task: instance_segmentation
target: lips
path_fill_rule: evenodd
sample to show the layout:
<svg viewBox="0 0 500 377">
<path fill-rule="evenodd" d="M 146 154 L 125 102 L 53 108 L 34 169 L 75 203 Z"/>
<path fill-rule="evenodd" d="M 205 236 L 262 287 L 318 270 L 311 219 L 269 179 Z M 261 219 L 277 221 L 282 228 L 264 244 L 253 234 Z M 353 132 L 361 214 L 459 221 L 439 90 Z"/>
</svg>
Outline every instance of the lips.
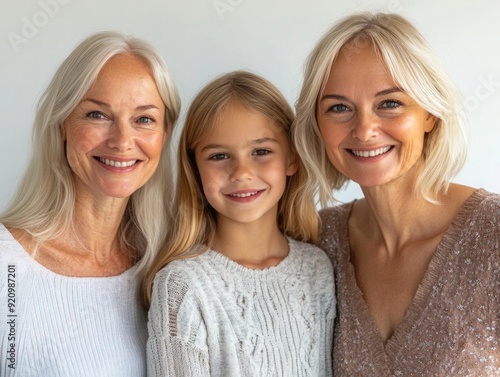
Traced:
<svg viewBox="0 0 500 377">
<path fill-rule="evenodd" d="M 265 191 L 264 189 L 260 190 L 252 189 L 248 189 L 244 190 L 240 190 L 226 194 L 225 195 L 232 200 L 239 202 L 250 202 L 259 197 Z"/>
<path fill-rule="evenodd" d="M 241 198 L 245 198 L 253 196 L 258 194 L 260 192 L 258 191 L 254 191 L 250 192 L 242 193 L 237 193 L 229 194 L 229 196 L 234 197 Z"/>
<path fill-rule="evenodd" d="M 119 168 L 123 168 L 132 166 L 137 163 L 138 160 L 120 161 L 113 160 L 99 157 L 98 160 L 102 163 L 106 165 Z"/>
<path fill-rule="evenodd" d="M 352 149 L 349 150 L 352 154 L 358 157 L 368 158 L 371 157 L 375 157 L 386 153 L 392 148 L 391 146 L 387 146 L 387 147 L 380 148 L 367 151 L 366 150 L 360 151 Z"/>
</svg>

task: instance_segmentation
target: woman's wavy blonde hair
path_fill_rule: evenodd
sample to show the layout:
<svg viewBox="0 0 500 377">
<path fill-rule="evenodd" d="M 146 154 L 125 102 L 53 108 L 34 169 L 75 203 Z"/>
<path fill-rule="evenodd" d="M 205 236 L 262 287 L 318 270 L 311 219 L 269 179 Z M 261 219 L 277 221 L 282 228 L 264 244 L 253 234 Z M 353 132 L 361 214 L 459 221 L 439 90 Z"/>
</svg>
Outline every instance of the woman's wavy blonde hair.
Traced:
<svg viewBox="0 0 500 377">
<path fill-rule="evenodd" d="M 159 253 L 153 267 L 147 274 L 143 284 L 144 302 L 149 307 L 152 284 L 157 272 L 172 261 L 193 256 L 203 252 L 204 247 L 198 245 L 207 245 L 213 237 L 216 226 L 216 214 L 205 198 L 194 154 L 196 146 L 204 134 L 209 131 L 223 109 L 236 103 L 257 111 L 273 121 L 288 137 L 291 149 L 294 150 L 291 140 L 290 130 L 294 117 L 293 110 L 276 87 L 268 81 L 250 72 L 237 71 L 220 76 L 203 88 L 194 99 L 189 109 L 179 143 L 176 197 L 174 204 L 174 225 L 165 245 Z M 281 231 L 293 238 L 306 242 L 316 242 L 318 229 L 318 217 L 313 198 L 301 198 L 300 193 L 305 183 L 305 176 L 303 164 L 298 160 L 298 171 L 288 178 L 286 189 L 278 205 L 278 225 Z"/>
<path fill-rule="evenodd" d="M 340 20 L 322 37 L 310 54 L 305 66 L 303 86 L 296 104 L 296 119 L 293 126 L 293 138 L 298 152 L 306 167 L 307 181 L 306 188 L 302 193 L 304 197 L 317 196 L 322 206 L 326 206 L 333 201 L 333 191 L 341 188 L 349 179 L 337 170 L 328 159 L 316 119 L 318 99 L 324 89 L 332 65 L 342 48 L 349 46 L 349 53 L 354 54 L 361 48 L 371 44 L 384 61 L 396 84 L 413 98 L 424 109 L 436 117 L 436 122 L 432 131 L 426 135 L 423 154 L 425 161 L 416 182 L 415 193 L 422 196 L 430 202 L 436 202 L 441 189 L 447 190 L 449 184 L 464 165 L 467 153 L 467 143 L 465 129 L 465 120 L 461 97 L 456 87 L 423 37 L 411 23 L 400 15 L 379 13 L 357 13 Z"/>
<path fill-rule="evenodd" d="M 32 133 L 33 150 L 29 164 L 15 196 L 4 213 L 0 217 L 0 221 L 7 226 L 24 230 L 34 238 L 34 251 L 45 241 L 59 237 L 74 226 L 75 190 L 71 170 L 66 159 L 64 144 L 61 136 L 60 127 L 69 115 L 82 100 L 84 96 L 94 82 L 105 63 L 117 54 L 131 54 L 141 59 L 149 66 L 166 109 L 165 116 L 165 129 L 170 132 L 179 116 L 180 100 L 165 63 L 159 53 L 146 41 L 113 32 L 100 32 L 90 36 L 80 43 L 61 64 L 41 98 L 38 105 Z M 170 226 L 171 198 L 173 192 L 170 147 L 168 140 L 164 145 L 158 168 L 148 182 L 130 197 L 119 231 L 119 236 L 122 248 L 129 251 L 136 260 L 140 259 L 139 272 L 151 263 L 158 249 L 164 240 L 166 229 Z"/>
</svg>

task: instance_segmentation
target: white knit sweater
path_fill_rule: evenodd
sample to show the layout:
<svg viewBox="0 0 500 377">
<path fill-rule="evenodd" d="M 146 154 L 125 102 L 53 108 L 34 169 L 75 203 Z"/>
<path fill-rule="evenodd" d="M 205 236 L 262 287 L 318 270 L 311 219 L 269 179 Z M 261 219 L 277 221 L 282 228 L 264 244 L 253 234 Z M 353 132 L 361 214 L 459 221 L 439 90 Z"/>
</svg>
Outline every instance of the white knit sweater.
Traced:
<svg viewBox="0 0 500 377">
<path fill-rule="evenodd" d="M 336 310 L 333 273 L 331 264 L 323 251 L 311 245 L 289 240 L 290 254 L 277 266 L 260 270 L 247 269 L 213 250 L 209 250 L 199 256 L 170 263 L 155 278 L 148 325 L 149 337 L 147 348 L 148 376 L 259 376 L 332 376 L 332 347 L 333 325 Z"/>
<path fill-rule="evenodd" d="M 102 278 L 82 278 L 61 276 L 48 270 L 33 259 L 0 223 L 0 377 L 7 377 L 81 377 L 140 377 L 146 375 L 145 349 L 147 337 L 146 314 L 138 299 L 138 288 L 133 268 L 118 276 Z"/>
</svg>

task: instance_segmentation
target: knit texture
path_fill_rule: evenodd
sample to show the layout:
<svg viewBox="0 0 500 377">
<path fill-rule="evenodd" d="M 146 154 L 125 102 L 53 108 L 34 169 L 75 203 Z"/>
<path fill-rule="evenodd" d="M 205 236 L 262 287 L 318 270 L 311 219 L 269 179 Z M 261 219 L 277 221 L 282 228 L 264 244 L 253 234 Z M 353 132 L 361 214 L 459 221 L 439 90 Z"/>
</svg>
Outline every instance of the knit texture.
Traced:
<svg viewBox="0 0 500 377">
<path fill-rule="evenodd" d="M 217 252 L 209 250 L 196 257 L 172 262 L 159 272 L 155 278 L 148 325 L 149 337 L 147 348 L 148 376 L 259 376 L 332 376 L 332 354 L 333 325 L 336 307 L 332 266 L 325 253 L 312 245 L 289 240 L 290 251 L 288 256 L 276 266 L 260 270 L 245 268 Z"/>
<path fill-rule="evenodd" d="M 5 377 L 81 377 L 138 377 L 146 375 L 145 349 L 147 337 L 146 314 L 138 300 L 138 284 L 134 277 L 135 267 L 116 277 L 90 278 L 66 277 L 52 272 L 35 261 L 12 236 L 4 226 L 0 224 L 0 376 Z M 9 308 L 9 297 L 15 298 L 15 306 Z"/>
<path fill-rule="evenodd" d="M 354 269 L 349 260 L 348 218 L 352 207 L 352 203 L 324 210 L 321 214 L 323 226 L 321 245 L 331 258 L 335 272 L 339 313 L 334 335 L 334 376 L 381 377 L 435 377 L 464 376 L 477 377 L 500 376 L 500 195 L 491 194 L 480 188 L 467 200 L 445 233 L 432 258 L 428 269 L 402 322 L 396 329 L 393 335 L 385 344 L 370 314 L 361 292 L 356 283 Z"/>
</svg>

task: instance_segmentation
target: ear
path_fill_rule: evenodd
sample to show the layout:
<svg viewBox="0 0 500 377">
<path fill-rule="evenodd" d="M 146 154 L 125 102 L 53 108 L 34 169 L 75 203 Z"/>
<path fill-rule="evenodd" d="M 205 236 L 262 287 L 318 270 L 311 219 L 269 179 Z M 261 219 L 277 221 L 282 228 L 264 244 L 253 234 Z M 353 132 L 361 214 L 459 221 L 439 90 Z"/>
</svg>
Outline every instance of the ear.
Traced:
<svg viewBox="0 0 500 377">
<path fill-rule="evenodd" d="M 433 115 L 430 113 L 428 113 L 428 115 L 425 121 L 425 132 L 429 132 L 432 131 L 437 121 L 437 118 Z"/>
<path fill-rule="evenodd" d="M 287 160 L 287 164 L 286 173 L 287 176 L 291 176 L 295 174 L 297 172 L 299 164 L 299 158 L 298 154 L 294 151 L 293 150 L 289 152 L 289 156 Z"/>
</svg>

